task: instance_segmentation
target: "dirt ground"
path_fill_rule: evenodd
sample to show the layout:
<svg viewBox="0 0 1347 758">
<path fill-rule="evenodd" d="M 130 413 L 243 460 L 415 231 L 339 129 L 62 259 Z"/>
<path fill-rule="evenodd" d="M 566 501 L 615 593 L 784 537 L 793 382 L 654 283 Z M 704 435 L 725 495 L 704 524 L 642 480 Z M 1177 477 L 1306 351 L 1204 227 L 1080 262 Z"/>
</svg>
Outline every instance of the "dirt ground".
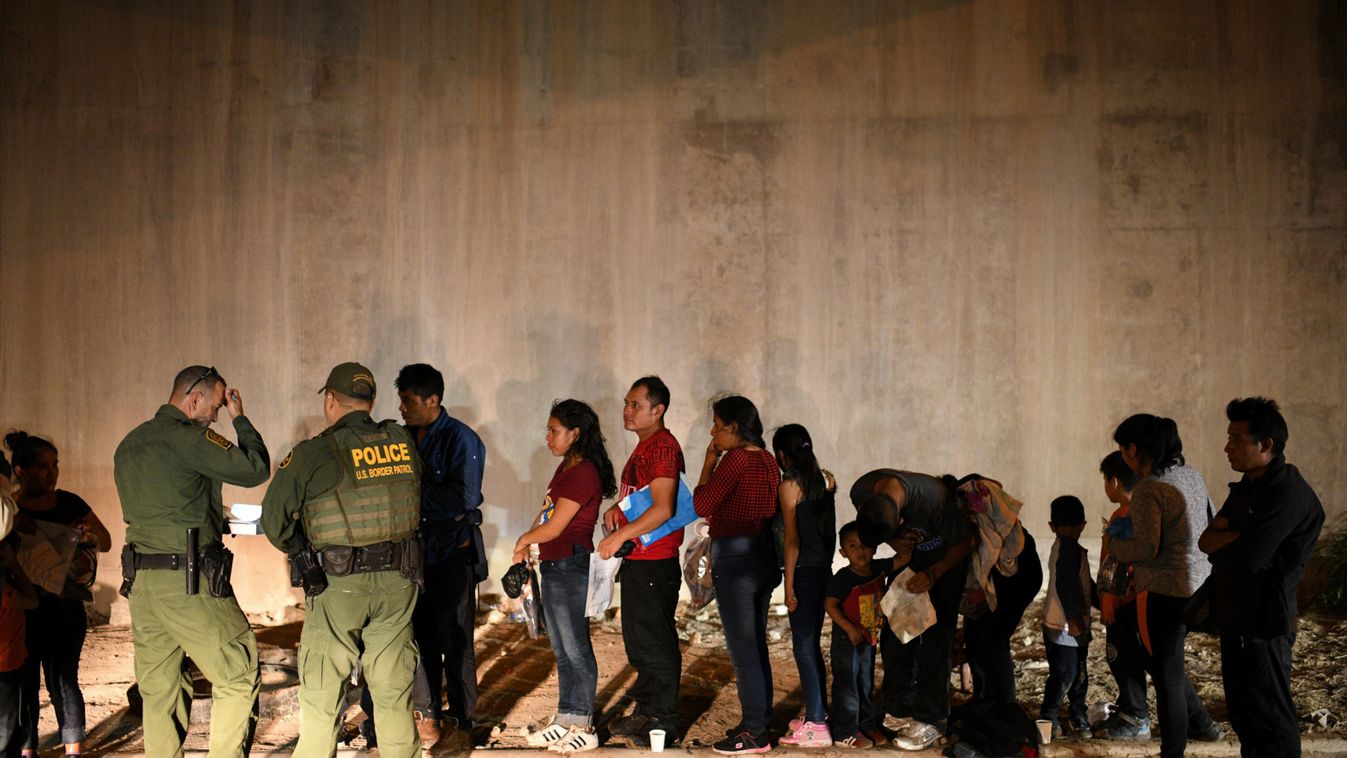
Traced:
<svg viewBox="0 0 1347 758">
<path fill-rule="evenodd" d="M 529 639 L 523 625 L 495 608 L 495 599 L 484 597 L 476 636 L 480 687 L 478 743 L 499 748 L 525 747 L 520 728 L 553 712 L 557 692 L 554 661 L 547 639 Z M 680 609 L 679 627 L 684 641 L 680 720 L 689 747 L 707 746 L 738 721 L 739 712 L 732 670 L 714 604 L 693 614 Z M 133 680 L 133 656 L 129 627 L 103 626 L 91 628 L 82 659 L 81 680 L 86 700 L 88 732 L 86 754 L 142 751 L 139 721 L 128 708 L 127 691 Z M 1347 631 L 1344 619 L 1311 614 L 1302 619 L 1295 653 L 1295 699 L 1305 733 L 1347 735 L 1347 726 L 1337 721 L 1347 713 L 1347 666 L 1343 652 Z M 256 628 L 262 665 L 262 703 L 256 746 L 259 751 L 291 749 L 297 740 L 298 716 L 295 650 L 301 625 Z M 616 610 L 610 610 L 606 618 L 592 623 L 591 632 L 599 668 L 598 708 L 603 722 L 627 709 L 626 691 L 634 680 L 634 671 L 627 665 Z M 783 607 L 776 606 L 769 621 L 769 644 L 775 687 L 774 729 L 780 732 L 802 708 L 802 696 L 790 647 L 789 630 Z M 1014 640 L 1014 650 L 1021 705 L 1034 715 L 1047 672 L 1038 625 L 1042 610 L 1041 600 L 1030 608 Z M 1219 650 L 1215 638 L 1191 634 L 1188 639 L 1188 669 L 1197 689 L 1218 722 L 1227 720 L 1219 671 Z M 1111 701 L 1117 693 L 1104 661 L 1103 630 L 1097 623 L 1090 653 L 1090 702 Z M 208 684 L 201 681 L 193 709 L 193 726 L 188 738 L 188 750 L 207 748 Z M 44 691 L 41 730 L 44 755 L 59 756 L 55 719 Z M 958 689 L 959 676 L 953 673 L 956 700 L 967 696 Z M 612 738 L 606 744 L 619 747 L 621 738 Z M 364 746 L 358 737 L 352 747 Z"/>
</svg>

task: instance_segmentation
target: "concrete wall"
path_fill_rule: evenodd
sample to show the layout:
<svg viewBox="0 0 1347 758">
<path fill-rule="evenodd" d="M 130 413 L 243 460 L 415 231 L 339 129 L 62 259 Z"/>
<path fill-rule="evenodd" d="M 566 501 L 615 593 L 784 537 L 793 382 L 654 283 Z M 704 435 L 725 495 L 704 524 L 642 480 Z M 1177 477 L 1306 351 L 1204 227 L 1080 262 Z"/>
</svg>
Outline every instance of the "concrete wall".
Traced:
<svg viewBox="0 0 1347 758">
<path fill-rule="evenodd" d="M 0 15 L 0 424 L 51 436 L 62 450 L 62 486 L 84 495 L 122 536 L 110 460 L 117 441 L 165 399 L 173 372 L 192 361 L 216 365 L 240 390 L 275 459 L 323 426 L 314 390 L 336 361 L 368 362 L 385 388 L 375 415 L 396 416 L 391 381 L 401 364 L 427 360 L 446 371 L 449 409 L 479 429 L 488 447 L 486 530 L 497 569 L 536 508 L 552 466 L 541 439 L 550 400 L 573 395 L 596 404 L 619 462 L 635 443 L 620 427 L 620 395 L 638 374 L 660 372 L 675 392 L 669 419 L 696 469 L 707 439 L 709 395 L 731 389 L 757 400 L 769 425 L 802 421 L 844 484 L 873 464 L 995 475 L 1026 500 L 1028 524 L 1045 529 L 1047 500 L 1077 492 L 1097 518 L 1106 512 L 1095 469 L 1117 420 L 1139 409 L 1174 416 L 1219 502 L 1226 480 L 1223 404 L 1235 394 L 1266 393 L 1283 401 L 1292 429 L 1290 455 L 1339 516 L 1347 488 L 1347 11 L 1340 0 L 1230 3 L 905 0 L 890 2 L 274 2 L 206 3 L 4 0 Z M 254 538 L 239 541 L 238 594 L 249 611 L 291 603 L 280 555 Z M 99 603 L 111 602 L 116 567 L 105 560 Z M 264 491 L 228 489 L 226 501 L 258 502 Z"/>
</svg>

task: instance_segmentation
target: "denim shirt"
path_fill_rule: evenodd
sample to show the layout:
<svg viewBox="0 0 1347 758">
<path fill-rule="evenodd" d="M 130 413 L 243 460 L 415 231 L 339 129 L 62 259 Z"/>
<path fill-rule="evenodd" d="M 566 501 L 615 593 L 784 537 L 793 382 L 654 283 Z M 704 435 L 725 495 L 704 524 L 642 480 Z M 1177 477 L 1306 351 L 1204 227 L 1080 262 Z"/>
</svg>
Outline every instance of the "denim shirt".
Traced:
<svg viewBox="0 0 1347 758">
<path fill-rule="evenodd" d="M 447 560 L 459 546 L 472 536 L 472 518 L 462 518 L 478 508 L 484 502 L 481 490 L 485 461 L 485 448 L 479 436 L 470 427 L 441 410 L 440 415 L 427 429 L 417 446 L 423 462 L 421 517 L 420 522 L 426 553 L 426 564 L 436 564 Z M 415 436 L 417 429 L 408 428 Z"/>
</svg>

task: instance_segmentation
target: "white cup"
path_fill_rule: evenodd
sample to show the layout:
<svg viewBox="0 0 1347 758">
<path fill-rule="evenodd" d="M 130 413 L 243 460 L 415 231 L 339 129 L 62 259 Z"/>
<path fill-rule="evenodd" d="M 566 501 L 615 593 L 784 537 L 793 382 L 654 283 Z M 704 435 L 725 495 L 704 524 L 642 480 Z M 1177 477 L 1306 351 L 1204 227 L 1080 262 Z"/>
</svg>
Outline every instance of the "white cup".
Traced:
<svg viewBox="0 0 1347 758">
<path fill-rule="evenodd" d="M 1038 731 L 1040 739 L 1040 744 L 1045 745 L 1050 744 L 1052 740 L 1052 721 L 1044 719 L 1040 719 L 1035 721 Z"/>
<path fill-rule="evenodd" d="M 652 729 L 649 733 L 649 739 L 650 747 L 652 752 L 662 752 L 665 745 L 666 731 L 662 729 Z"/>
</svg>

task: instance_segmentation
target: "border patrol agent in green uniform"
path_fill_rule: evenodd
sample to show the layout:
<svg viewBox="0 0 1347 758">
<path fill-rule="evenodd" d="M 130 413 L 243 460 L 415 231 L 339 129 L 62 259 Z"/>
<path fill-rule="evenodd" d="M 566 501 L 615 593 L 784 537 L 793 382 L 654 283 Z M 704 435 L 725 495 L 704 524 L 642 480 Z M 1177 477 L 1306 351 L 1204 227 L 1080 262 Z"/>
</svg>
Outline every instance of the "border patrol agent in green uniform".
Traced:
<svg viewBox="0 0 1347 758">
<path fill-rule="evenodd" d="M 318 555 L 327 586 L 317 594 L 307 582 L 308 607 L 299 648 L 301 722 L 296 757 L 335 756 L 340 710 L 344 703 L 345 683 L 359 658 L 378 722 L 380 755 L 389 758 L 413 758 L 421 754 L 412 716 L 411 691 L 417 656 L 411 625 L 421 574 L 421 547 L 416 534 L 419 519 L 421 468 L 415 442 L 401 425 L 391 420 L 376 423 L 370 415 L 377 389 L 371 371 L 357 363 L 342 363 L 332 370 L 322 390 L 325 417 L 330 426 L 320 435 L 300 443 L 281 462 L 263 501 L 262 525 L 271 544 L 293 555 L 305 540 Z"/>
<path fill-rule="evenodd" d="M 223 520 L 221 482 L 250 487 L 267 481 L 271 465 L 262 437 L 244 415 L 240 392 L 229 388 L 213 367 L 191 366 L 177 374 L 168 403 L 123 439 L 114 455 L 114 475 L 127 527 L 127 546 L 123 553 L 124 593 L 129 599 L 135 655 L 135 673 L 143 703 L 144 753 L 154 756 L 183 756 L 183 741 L 188 730 L 192 686 L 181 665 L 186 653 L 212 684 L 213 699 L 209 754 L 213 758 L 248 754 L 256 722 L 259 682 L 256 639 L 227 582 L 231 557 L 221 543 Z M 232 418 L 238 441 L 237 445 L 208 428 L 223 406 Z M 197 594 L 187 594 L 186 572 L 190 564 L 207 566 Z M 199 530 L 199 551 L 191 562 L 186 554 L 188 527 Z"/>
</svg>

